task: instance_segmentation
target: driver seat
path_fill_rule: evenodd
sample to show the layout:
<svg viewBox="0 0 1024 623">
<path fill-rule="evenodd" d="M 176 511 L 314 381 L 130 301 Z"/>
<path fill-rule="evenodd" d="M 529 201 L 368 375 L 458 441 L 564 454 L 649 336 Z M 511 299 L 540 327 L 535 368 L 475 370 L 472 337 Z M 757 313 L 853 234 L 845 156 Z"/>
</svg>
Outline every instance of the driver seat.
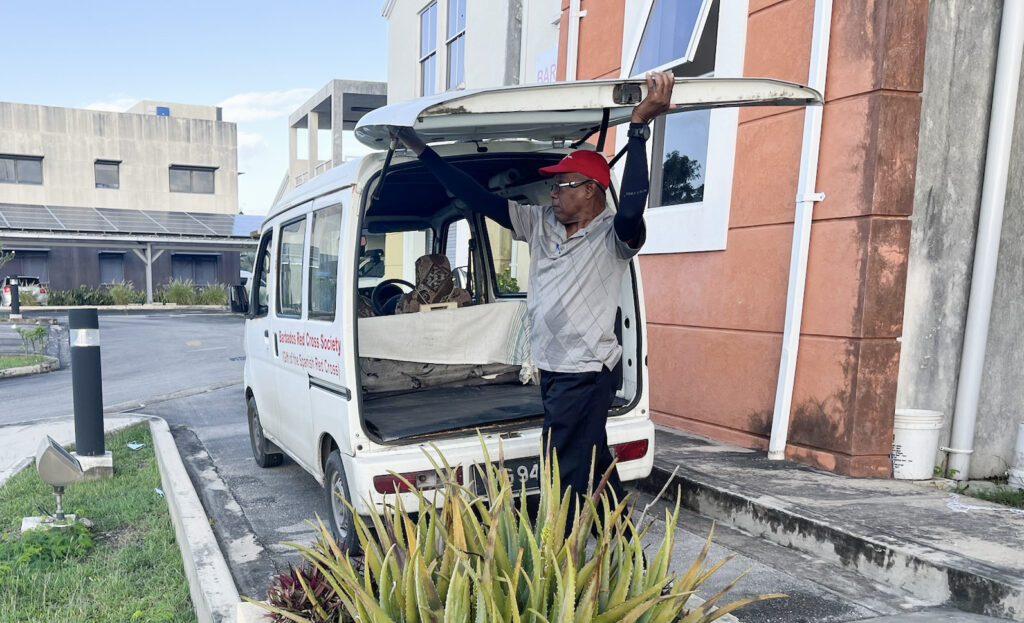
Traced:
<svg viewBox="0 0 1024 623">
<path fill-rule="evenodd" d="M 428 254 L 417 259 L 415 263 L 416 284 L 411 292 L 402 295 L 398 301 L 395 313 L 405 313 L 416 312 L 420 310 L 421 305 L 426 305 L 447 302 L 455 302 L 461 307 L 471 304 L 471 296 L 465 289 L 455 287 L 453 276 L 448 258 L 442 254 Z"/>
</svg>

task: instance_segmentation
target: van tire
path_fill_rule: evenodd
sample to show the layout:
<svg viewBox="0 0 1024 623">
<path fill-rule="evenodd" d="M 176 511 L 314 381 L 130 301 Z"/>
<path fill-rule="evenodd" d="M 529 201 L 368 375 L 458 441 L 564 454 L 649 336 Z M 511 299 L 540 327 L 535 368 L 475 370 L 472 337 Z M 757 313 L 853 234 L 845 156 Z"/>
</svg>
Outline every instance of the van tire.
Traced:
<svg viewBox="0 0 1024 623">
<path fill-rule="evenodd" d="M 324 486 L 330 511 L 329 515 L 332 532 L 341 551 L 350 556 L 358 555 L 360 548 L 353 515 L 351 510 L 344 501 L 351 503 L 351 498 L 340 452 L 335 449 L 330 452 L 325 467 Z"/>
<path fill-rule="evenodd" d="M 260 420 L 255 398 L 251 395 L 247 401 L 247 415 L 249 430 L 249 435 L 253 456 L 257 465 L 264 469 L 281 465 L 284 457 L 282 453 L 271 451 L 272 444 L 266 440 Z"/>
</svg>

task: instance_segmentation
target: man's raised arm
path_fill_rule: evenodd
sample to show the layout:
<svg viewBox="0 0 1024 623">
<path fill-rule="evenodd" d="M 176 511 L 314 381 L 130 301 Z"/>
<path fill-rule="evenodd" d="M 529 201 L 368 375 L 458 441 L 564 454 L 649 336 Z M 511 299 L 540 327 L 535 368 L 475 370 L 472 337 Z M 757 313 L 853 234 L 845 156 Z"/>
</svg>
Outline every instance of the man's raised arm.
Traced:
<svg viewBox="0 0 1024 623">
<path fill-rule="evenodd" d="M 414 152 L 423 164 L 451 194 L 466 204 L 472 211 L 482 214 L 508 229 L 512 229 L 508 206 L 508 200 L 489 191 L 470 176 L 442 159 L 439 155 L 425 144 L 412 128 L 400 128 L 395 135 L 406 147 Z"/>
</svg>

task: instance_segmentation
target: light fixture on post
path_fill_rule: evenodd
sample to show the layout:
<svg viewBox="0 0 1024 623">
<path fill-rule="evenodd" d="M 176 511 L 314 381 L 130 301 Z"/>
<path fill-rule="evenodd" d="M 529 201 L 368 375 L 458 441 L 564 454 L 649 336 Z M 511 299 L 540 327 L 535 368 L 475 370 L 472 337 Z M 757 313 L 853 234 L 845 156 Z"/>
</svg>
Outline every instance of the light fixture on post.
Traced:
<svg viewBox="0 0 1024 623">
<path fill-rule="evenodd" d="M 22 532 L 32 528 L 65 527 L 75 524 L 76 518 L 74 514 L 66 515 L 63 508 L 63 495 L 65 486 L 81 481 L 85 473 L 79 461 L 49 436 L 46 436 L 37 449 L 35 460 L 38 474 L 42 480 L 53 487 L 56 500 L 56 510 L 53 516 L 45 518 L 35 517 L 27 517 L 22 520 Z"/>
</svg>

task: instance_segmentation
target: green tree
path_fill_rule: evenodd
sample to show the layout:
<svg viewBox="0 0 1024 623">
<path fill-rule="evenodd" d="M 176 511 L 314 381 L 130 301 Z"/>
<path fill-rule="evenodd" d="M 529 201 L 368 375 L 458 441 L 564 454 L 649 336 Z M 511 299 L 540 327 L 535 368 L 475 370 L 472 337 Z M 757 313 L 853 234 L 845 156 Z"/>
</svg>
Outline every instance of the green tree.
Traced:
<svg viewBox="0 0 1024 623">
<path fill-rule="evenodd" d="M 663 167 L 662 196 L 661 205 L 669 205 L 701 201 L 703 197 L 704 184 L 694 187 L 692 182 L 701 178 L 701 163 L 685 155 L 681 155 L 678 150 L 673 150 L 665 159 Z"/>
</svg>

